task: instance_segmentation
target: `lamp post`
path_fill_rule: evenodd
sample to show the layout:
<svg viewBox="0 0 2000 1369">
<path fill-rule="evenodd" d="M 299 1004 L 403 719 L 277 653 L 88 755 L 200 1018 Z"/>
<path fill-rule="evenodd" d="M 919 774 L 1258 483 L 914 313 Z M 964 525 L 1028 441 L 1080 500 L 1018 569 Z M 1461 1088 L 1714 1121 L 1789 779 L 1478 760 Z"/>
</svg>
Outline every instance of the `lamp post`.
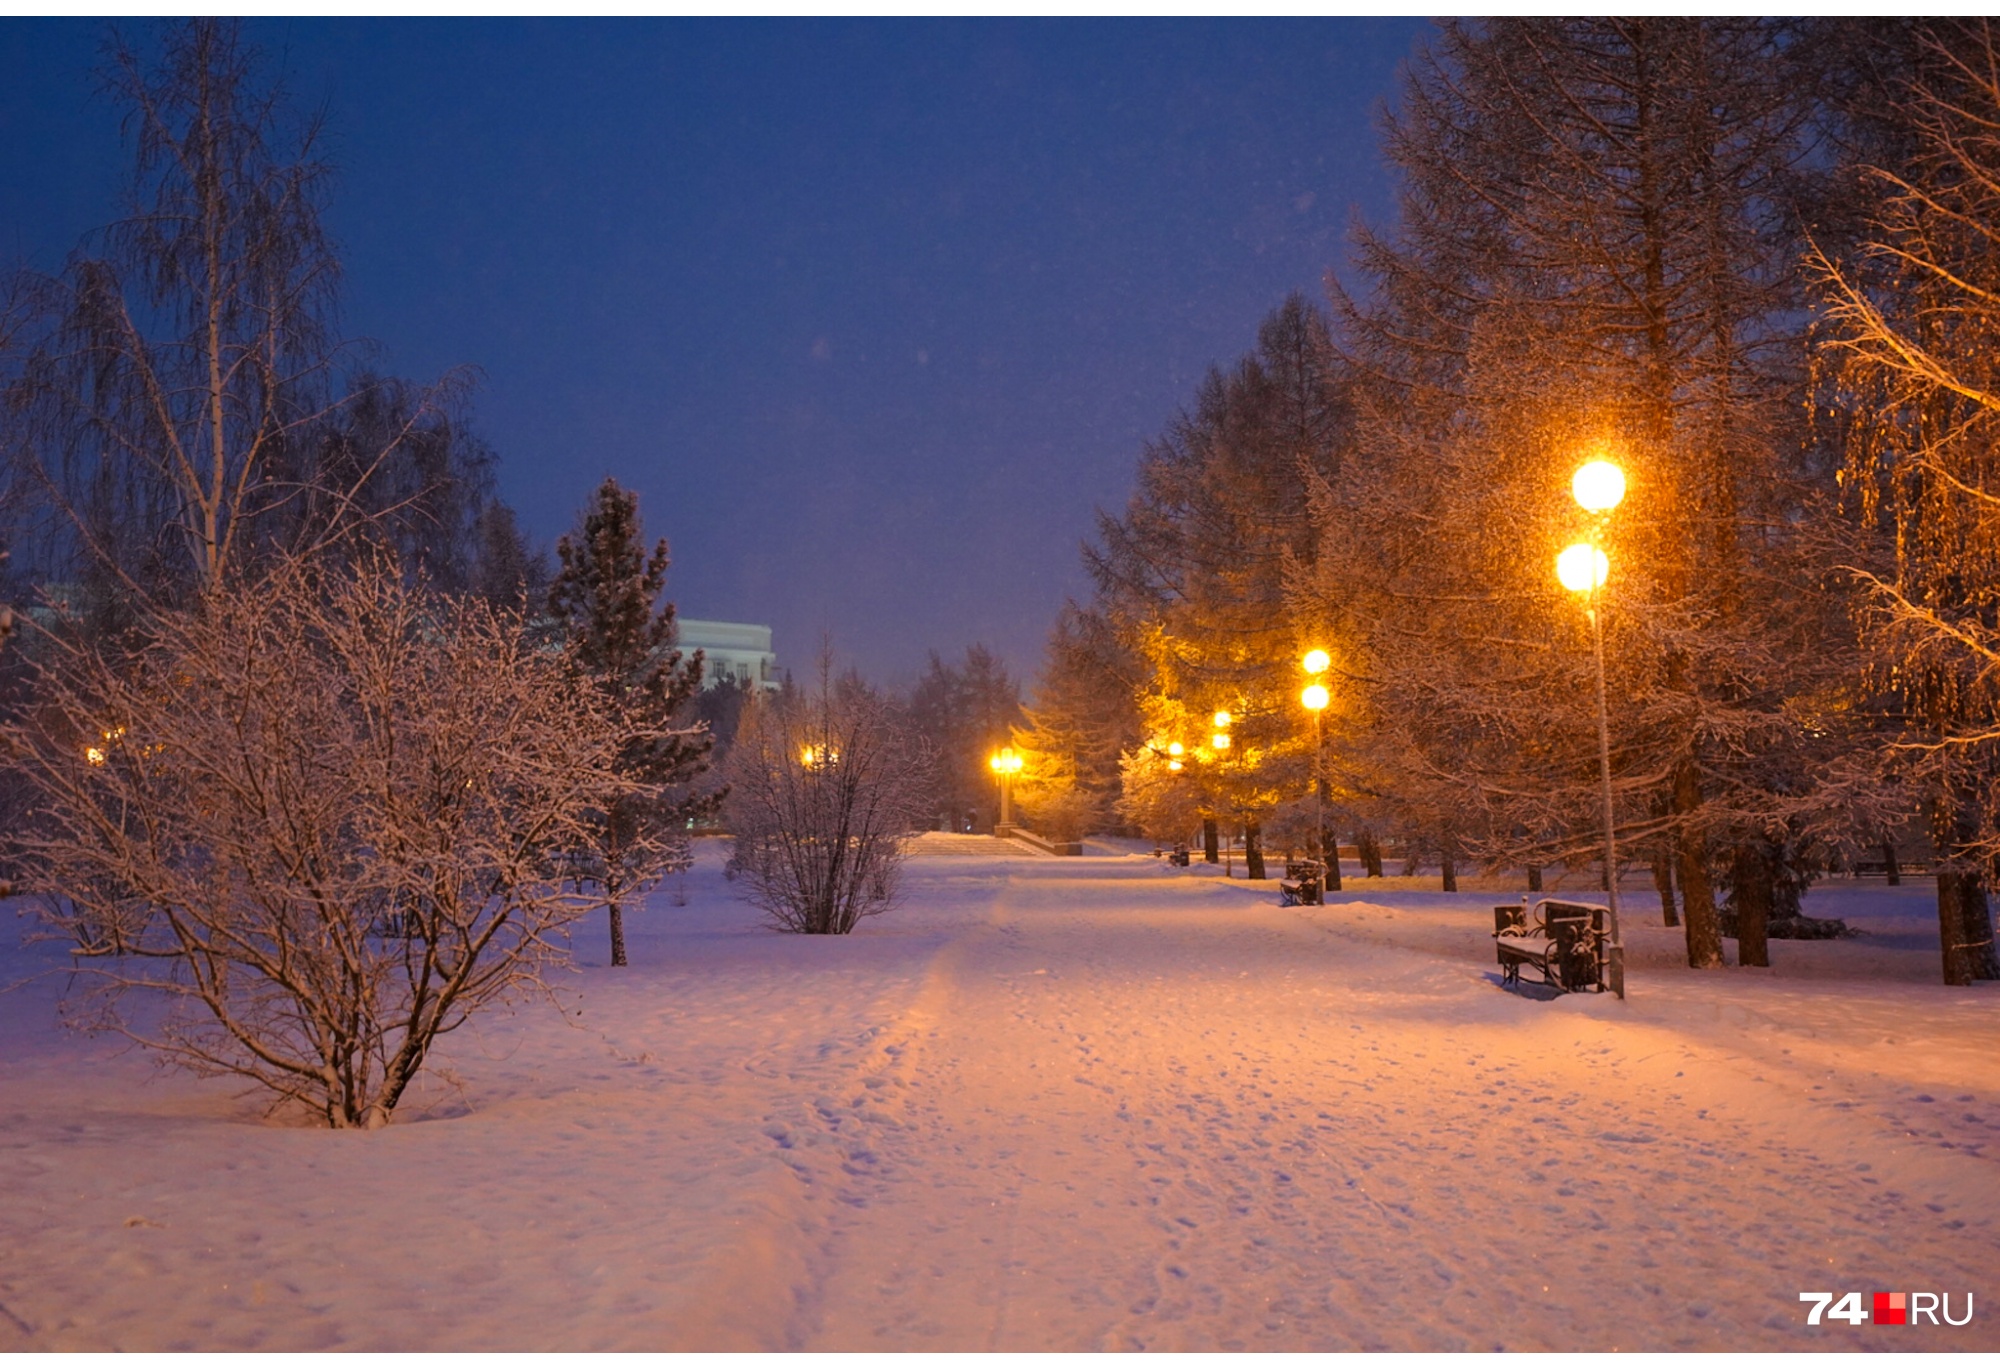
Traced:
<svg viewBox="0 0 2000 1369">
<path fill-rule="evenodd" d="M 1228 730 L 1234 721 L 1232 715 L 1225 710 L 1218 710 L 1212 717 L 1213 731 L 1210 738 L 1210 746 L 1216 754 L 1216 761 L 1219 765 L 1232 744 L 1232 736 Z M 1224 834 L 1223 849 L 1226 877 L 1233 878 L 1233 834 Z"/>
<path fill-rule="evenodd" d="M 1000 792 L 1000 819 L 995 835 L 1006 835 L 1013 825 L 1011 818 L 1011 785 L 1013 777 L 1023 768 L 1023 759 L 1012 747 L 1006 747 L 995 753 L 989 758 L 989 765 L 996 775 Z"/>
<path fill-rule="evenodd" d="M 1339 888 L 1338 845 L 1329 853 L 1325 839 L 1322 714 L 1330 701 L 1330 693 L 1319 678 L 1330 668 L 1330 655 L 1323 650 L 1313 649 L 1306 653 L 1302 662 L 1303 669 L 1311 679 L 1301 693 L 1301 703 L 1312 715 L 1314 728 L 1313 773 L 1312 781 L 1315 819 L 1313 848 L 1322 867 L 1320 885 L 1323 897 L 1325 891 Z"/>
<path fill-rule="evenodd" d="M 1609 976 L 1612 992 L 1624 999 L 1624 950 L 1619 918 L 1615 845 L 1615 823 L 1608 734 L 1608 714 L 1601 606 L 1597 596 L 1608 580 L 1609 559 L 1598 543 L 1605 517 L 1622 501 L 1626 483 L 1620 468 L 1605 460 L 1593 460 L 1579 468 L 1572 480 L 1572 493 L 1580 507 L 1599 516 L 1589 541 L 1570 545 L 1557 559 L 1557 577 L 1565 589 L 1585 596 L 1586 612 L 1593 631 L 1606 890 L 1609 904 Z"/>
</svg>

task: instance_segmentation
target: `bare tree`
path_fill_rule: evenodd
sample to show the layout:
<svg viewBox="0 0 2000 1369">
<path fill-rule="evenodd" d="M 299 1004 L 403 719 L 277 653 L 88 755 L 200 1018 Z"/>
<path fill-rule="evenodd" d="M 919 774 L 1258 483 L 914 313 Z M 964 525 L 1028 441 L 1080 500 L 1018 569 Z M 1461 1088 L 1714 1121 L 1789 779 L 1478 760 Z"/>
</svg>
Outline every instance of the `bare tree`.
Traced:
<svg viewBox="0 0 2000 1369">
<path fill-rule="evenodd" d="M 934 755 L 913 726 L 856 676 L 833 679 L 830 649 L 822 651 L 817 687 L 809 693 L 752 701 L 730 755 L 728 816 L 736 841 L 729 868 L 747 879 L 753 898 L 781 930 L 813 934 L 849 934 L 863 917 L 881 912 L 893 903 L 908 838 L 925 824 L 932 798 Z"/>
<path fill-rule="evenodd" d="M 218 584 L 269 549 L 305 551 L 349 535 L 356 523 L 404 512 L 421 519 L 439 503 L 441 483 L 477 477 L 476 459 L 440 474 L 428 454 L 442 423 L 436 395 L 365 376 L 348 388 L 334 372 L 342 350 L 333 337 L 339 267 L 320 220 L 330 176 L 317 120 L 294 118 L 279 87 L 260 80 L 258 59 L 235 21 L 197 20 L 165 25 L 156 56 L 118 36 L 111 42 L 105 86 L 122 108 L 136 153 L 126 216 L 82 245 L 59 276 L 10 281 L 9 298 L 23 323 L 20 364 L 4 392 L 10 480 L 40 563 L 68 563 L 108 601 L 180 597 Z M 348 407 L 374 397 L 370 411 L 345 422 Z"/>
<path fill-rule="evenodd" d="M 632 786 L 614 766 L 621 727 L 567 657 L 530 644 L 519 615 L 410 589 L 397 565 L 383 559 L 348 576 L 289 560 L 267 575 L 142 619 L 130 666 L 57 635 L 37 643 L 36 709 L 7 732 L 39 806 L 39 822 L 11 840 L 26 889 L 40 896 L 50 927 L 70 940 L 96 991 L 72 1003 L 80 1022 L 120 1029 L 172 1061 L 206 1073 L 239 1076 L 341 1128 L 386 1124 L 437 1038 L 493 1002 L 542 989 L 541 969 L 563 950 L 559 935 L 591 902 L 560 882 L 561 854 L 589 839 L 589 805 Z"/>
</svg>

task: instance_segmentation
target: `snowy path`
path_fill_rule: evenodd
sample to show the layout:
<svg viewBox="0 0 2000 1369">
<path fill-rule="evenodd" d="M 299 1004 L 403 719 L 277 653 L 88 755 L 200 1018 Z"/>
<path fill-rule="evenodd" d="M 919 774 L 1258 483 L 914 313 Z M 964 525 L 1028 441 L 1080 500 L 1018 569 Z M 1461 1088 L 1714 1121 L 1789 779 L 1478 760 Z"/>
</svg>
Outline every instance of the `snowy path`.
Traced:
<svg viewBox="0 0 2000 1369">
<path fill-rule="evenodd" d="M 1613 1024 L 1624 1010 L 1604 1000 L 1527 1003 L 1490 990 L 1479 969 L 1331 939 L 1304 918 L 1207 881 L 1165 883 L 1137 910 L 1129 887 L 1041 866 L 1016 874 L 986 924 L 953 944 L 903 1024 L 893 1067 L 866 1082 L 885 1105 L 868 1138 L 869 1181 L 848 1183 L 806 1344 L 821 1348 L 1684 1348 L 1806 1346 L 1796 1294 L 1804 1288 L 1988 1287 L 1997 1225 L 1990 1160 L 1913 1149 L 1847 1096 L 1804 1101 L 1824 1081 L 1655 1027 Z M 2000 1344 L 1989 1331 L 1898 1332 L 1895 1346 Z"/>
<path fill-rule="evenodd" d="M 1994 996 L 1913 984 L 1635 971 L 1631 1003 L 1581 997 L 1540 1004 L 1498 991 L 1476 953 L 1482 895 L 1282 911 L 1264 891 L 1122 859 L 1039 859 L 932 841 L 913 867 L 906 907 L 839 941 L 770 936 L 712 872 L 698 871 L 686 909 L 659 898 L 634 937 L 635 970 L 613 974 L 582 943 L 581 1031 L 531 1008 L 458 1042 L 426 1108 L 376 1137 L 265 1125 L 221 1086 L 151 1074 L 131 1056 L 48 1028 L 52 980 L 0 1000 L 0 1348 L 1284 1348 L 2000 1348 L 2000 1307 L 1987 1298 L 2000 1241 L 2000 1088 Z M 1972 1290 L 1982 1311 L 1969 1328 L 1803 1328 L 1798 1291 Z M 54 962 L 43 952 L 10 952 L 16 969 Z"/>
</svg>

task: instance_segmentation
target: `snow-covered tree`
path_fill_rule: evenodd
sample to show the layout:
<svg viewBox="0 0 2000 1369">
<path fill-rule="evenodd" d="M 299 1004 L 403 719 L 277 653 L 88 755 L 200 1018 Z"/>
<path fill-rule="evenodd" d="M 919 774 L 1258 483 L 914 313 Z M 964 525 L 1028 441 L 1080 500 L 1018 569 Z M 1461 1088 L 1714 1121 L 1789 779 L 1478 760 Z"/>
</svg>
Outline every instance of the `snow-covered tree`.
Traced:
<svg viewBox="0 0 2000 1369">
<path fill-rule="evenodd" d="M 1860 538 L 1853 569 L 1866 595 L 1861 611 L 1874 689 L 1895 702 L 1877 774 L 1925 810 L 1939 856 L 1938 900 L 1945 983 L 2000 978 L 1986 885 L 2000 853 L 2000 560 L 2000 192 L 2000 47 L 1989 20 L 1925 22 L 1894 105 L 1902 128 L 1875 148 L 1905 154 L 1869 170 L 1874 207 L 1870 230 L 1850 253 L 1818 255 L 1830 318 L 1828 345 L 1840 364 L 1837 398 L 1851 417 L 1845 477 L 1850 506 L 1863 532 L 1882 531 L 1877 554 Z"/>
<path fill-rule="evenodd" d="M 849 934 L 862 918 L 885 911 L 896 899 L 899 875 L 909 838 L 927 825 L 934 810 L 935 752 L 904 713 L 853 674 L 835 679 L 829 647 L 822 649 L 818 679 L 812 689 L 755 697 L 747 706 L 728 764 L 728 821 L 735 843 L 729 871 L 748 882 L 752 898 L 781 930 L 809 934 Z"/>
<path fill-rule="evenodd" d="M 189 609 L 148 612 L 116 660 L 68 633 L 42 634 L 33 660 L 36 707 L 6 730 L 18 781 L 33 787 L 35 821 L 7 834 L 23 889 L 39 897 L 49 925 L 71 942 L 92 994 L 70 1004 L 80 1025 L 113 1027 L 185 1067 L 243 1078 L 335 1127 L 378 1127 L 389 1120 L 438 1038 L 497 1001 L 544 991 L 542 968 L 565 953 L 562 932 L 590 903 L 565 885 L 563 853 L 591 838 L 590 811 L 608 795 L 641 797 L 646 788 L 618 768 L 622 720 L 568 658 L 529 641 L 521 614 L 412 589 L 400 567 L 385 560 L 330 574 L 298 560 L 214 588 Z"/>
<path fill-rule="evenodd" d="M 1013 744 L 1025 761 L 1015 786 L 1015 799 L 1035 829 L 1060 840 L 1074 840 L 1110 825 L 1120 795 L 1120 755 L 1138 742 L 1138 721 L 1133 702 L 1138 682 L 1136 662 L 1109 642 L 1102 620 L 1068 603 L 1052 629 L 1031 706 L 1024 710 L 1025 723 L 1013 731 Z"/>
<path fill-rule="evenodd" d="M 1685 902 L 1689 963 L 1721 964 L 1713 875 L 1738 841 L 1760 840 L 1812 808 L 1813 700 L 1836 669 L 1820 566 L 1797 530 L 1827 474 L 1804 439 L 1801 238 L 1787 206 L 1805 151 L 1785 27 L 1769 20 L 1561 19 L 1448 23 L 1414 64 L 1386 144 L 1406 183 L 1396 229 L 1360 240 L 1371 296 L 1342 306 L 1339 337 L 1356 377 L 1362 457 L 1323 494 L 1316 603 L 1341 606 L 1362 617 L 1360 672 L 1375 682 L 1377 756 L 1416 823 L 1448 822 L 1474 852 L 1504 863 L 1588 862 L 1597 844 L 1594 684 L 1586 618 L 1551 573 L 1557 550 L 1591 530 L 1569 496 L 1569 474 L 1588 457 L 1612 455 L 1629 475 L 1629 494 L 1602 531 L 1613 569 L 1605 604 L 1620 829 L 1626 852 L 1655 852 L 1671 836 Z"/>
<path fill-rule="evenodd" d="M 1347 410 L 1321 314 L 1296 295 L 1263 322 L 1255 351 L 1228 372 L 1211 372 L 1190 408 L 1141 457 L 1134 494 L 1121 516 L 1100 515 L 1098 537 L 1085 558 L 1099 591 L 1095 607 L 1142 670 L 1134 703 L 1144 755 L 1129 752 L 1126 777 L 1151 776 L 1150 754 L 1179 743 L 1183 769 L 1173 773 L 1204 818 L 1243 824 L 1253 871 L 1261 868 L 1260 827 L 1281 805 L 1309 791 L 1312 721 L 1299 704 L 1300 658 L 1311 647 L 1340 651 L 1324 615 L 1301 610 L 1287 595 L 1287 576 L 1311 556 L 1315 533 L 1307 504 L 1312 482 L 1332 475 L 1346 454 Z M 1151 788 L 1125 806 L 1135 822 L 1158 807 Z M 1228 749 L 1211 745 L 1218 711 L 1231 715 Z M 1336 731 L 1356 697 L 1350 689 L 1328 722 Z"/>
<path fill-rule="evenodd" d="M 691 701 L 701 688 L 701 653 L 683 659 L 677 647 L 674 604 L 661 602 L 670 559 L 664 538 L 646 551 L 636 495 L 608 477 L 593 495 L 575 531 L 558 542 L 559 569 L 549 587 L 549 610 L 564 624 L 574 660 L 625 723 L 618 770 L 632 783 L 611 793 L 594 818 L 594 839 L 582 852 L 581 872 L 600 888 L 608 911 L 612 965 L 628 964 L 622 911 L 627 902 L 671 869 L 683 867 L 688 858 L 687 830 L 691 821 L 714 811 L 720 795 L 693 793 L 687 786 L 705 770 L 710 743 L 707 726 L 691 719 Z"/>
<path fill-rule="evenodd" d="M 988 761 L 993 751 L 1006 744 L 1021 715 L 1019 685 L 996 654 L 981 643 L 966 648 L 962 664 L 948 664 L 936 651 L 931 652 L 927 669 L 909 693 L 909 717 L 937 757 L 936 794 L 941 807 L 956 823 L 970 818 L 975 828 L 990 830 L 998 818 L 998 796 Z"/>
</svg>

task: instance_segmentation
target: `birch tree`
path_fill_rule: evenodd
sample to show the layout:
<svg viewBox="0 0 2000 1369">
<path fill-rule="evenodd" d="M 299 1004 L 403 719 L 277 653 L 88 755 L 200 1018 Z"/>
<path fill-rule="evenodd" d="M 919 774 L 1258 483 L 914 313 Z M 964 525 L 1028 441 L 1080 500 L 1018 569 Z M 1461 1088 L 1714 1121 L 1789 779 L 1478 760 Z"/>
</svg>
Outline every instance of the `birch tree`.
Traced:
<svg viewBox="0 0 2000 1369">
<path fill-rule="evenodd" d="M 17 274 L 8 293 L 20 326 L 18 364 L 7 374 L 0 406 L 16 543 L 49 578 L 82 580 L 115 630 L 132 603 L 150 599 L 185 602 L 268 556 L 314 553 L 366 526 L 447 581 L 455 525 L 495 502 L 480 478 L 485 462 L 449 415 L 464 378 L 426 389 L 341 368 L 351 352 L 335 337 L 340 266 L 322 224 L 332 178 L 319 119 L 298 116 L 234 21 L 205 19 L 160 25 L 156 45 L 119 32 L 110 42 L 103 84 L 122 112 L 134 159 L 124 216 L 83 243 L 57 275 Z"/>
</svg>

